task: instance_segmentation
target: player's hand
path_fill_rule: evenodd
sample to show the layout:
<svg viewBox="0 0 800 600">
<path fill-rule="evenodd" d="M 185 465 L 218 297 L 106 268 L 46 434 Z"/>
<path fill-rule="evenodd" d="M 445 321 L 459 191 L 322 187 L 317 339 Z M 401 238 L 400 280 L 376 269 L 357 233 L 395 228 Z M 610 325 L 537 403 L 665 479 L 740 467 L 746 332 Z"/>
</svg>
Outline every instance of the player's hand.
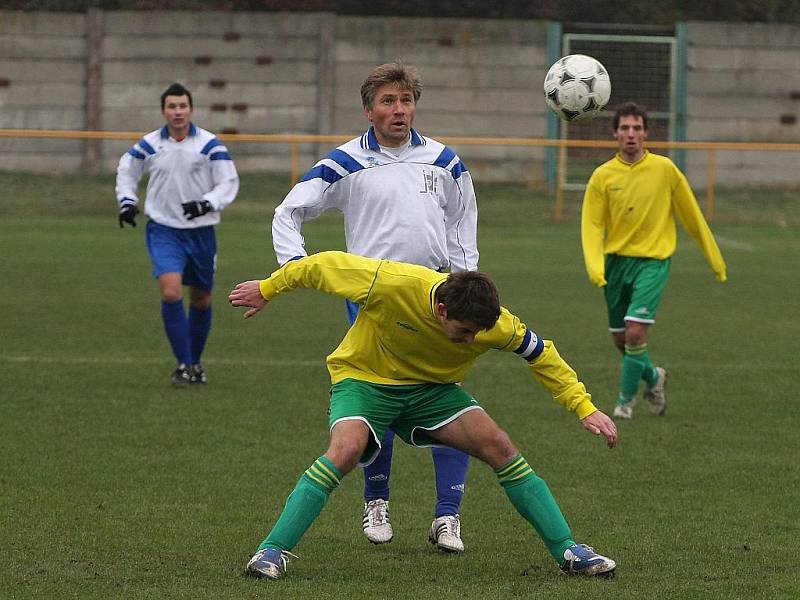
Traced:
<svg viewBox="0 0 800 600">
<path fill-rule="evenodd" d="M 598 275 L 592 276 L 590 278 L 592 283 L 599 287 L 604 287 L 607 283 L 605 277 L 601 274 L 602 275 Z"/>
<path fill-rule="evenodd" d="M 727 276 L 725 272 L 719 272 L 721 273 L 716 273 L 716 277 L 719 282 L 726 282 L 727 280 Z"/>
<path fill-rule="evenodd" d="M 191 201 L 186 203 L 182 203 L 183 212 L 185 217 L 189 220 L 191 220 L 204 215 L 212 210 L 211 203 L 205 199 L 200 201 Z"/>
<path fill-rule="evenodd" d="M 256 314 L 268 304 L 268 300 L 263 297 L 260 290 L 260 280 L 251 280 L 237 284 L 228 296 L 230 304 L 235 307 L 249 307 L 244 316 L 245 319 L 252 317 Z"/>
<path fill-rule="evenodd" d="M 119 217 L 119 227 L 123 228 L 125 223 L 129 223 L 132 227 L 136 227 L 135 217 L 139 212 L 139 211 L 135 203 L 132 199 L 125 198 L 120 202 Z"/>
<path fill-rule="evenodd" d="M 596 435 L 603 435 L 606 439 L 609 448 L 614 448 L 617 443 L 617 429 L 613 420 L 602 412 L 598 410 L 586 417 L 581 421 L 583 425 L 587 430 Z"/>
</svg>

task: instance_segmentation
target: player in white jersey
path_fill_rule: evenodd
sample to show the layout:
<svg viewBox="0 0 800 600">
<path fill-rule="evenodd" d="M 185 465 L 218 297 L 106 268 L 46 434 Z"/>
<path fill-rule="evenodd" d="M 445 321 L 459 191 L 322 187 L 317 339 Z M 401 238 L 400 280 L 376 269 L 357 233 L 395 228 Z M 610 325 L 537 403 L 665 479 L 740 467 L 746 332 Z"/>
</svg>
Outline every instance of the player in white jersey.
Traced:
<svg viewBox="0 0 800 600">
<path fill-rule="evenodd" d="M 338 147 L 317 163 L 290 192 L 276 209 L 272 225 L 273 244 L 280 265 L 306 255 L 301 229 L 303 224 L 330 210 L 343 212 L 347 251 L 361 256 L 395 260 L 424 266 L 439 271 L 473 271 L 477 269 L 478 255 L 476 238 L 477 220 L 476 198 L 470 174 L 464 164 L 452 149 L 435 140 L 419 134 L 412 126 L 422 86 L 415 68 L 398 63 L 390 63 L 374 67 L 361 87 L 363 111 L 371 126 L 364 134 Z M 466 481 L 468 455 L 451 448 L 437 448 L 432 451 L 436 475 L 437 501 L 428 539 L 444 551 L 461 552 L 465 549 L 460 534 L 460 508 Z M 391 542 L 393 533 L 388 513 L 389 487 L 394 431 L 388 428 L 378 458 L 364 470 L 365 478 L 363 528 L 365 534 L 372 543 Z M 358 306 L 348 301 L 347 305 L 351 324 L 357 318 Z"/>
<path fill-rule="evenodd" d="M 216 264 L 216 239 L 214 226 L 220 222 L 220 212 L 235 199 L 239 185 L 238 175 L 228 149 L 211 133 L 194 125 L 191 120 L 193 108 L 191 92 L 175 82 L 161 96 L 162 114 L 166 121 L 165 127 L 146 134 L 120 158 L 116 180 L 116 195 L 119 206 L 119 225 L 136 226 L 135 216 L 139 213 L 137 189 L 142 175 L 149 174 L 144 212 L 149 218 L 146 228 L 146 243 L 160 291 L 162 317 L 166 333 L 177 362 L 171 381 L 176 385 L 195 383 L 204 384 L 208 380 L 200 359 L 210 331 L 212 313 L 211 300 Z M 187 316 L 183 303 L 183 285 L 189 286 L 189 308 Z"/>
</svg>

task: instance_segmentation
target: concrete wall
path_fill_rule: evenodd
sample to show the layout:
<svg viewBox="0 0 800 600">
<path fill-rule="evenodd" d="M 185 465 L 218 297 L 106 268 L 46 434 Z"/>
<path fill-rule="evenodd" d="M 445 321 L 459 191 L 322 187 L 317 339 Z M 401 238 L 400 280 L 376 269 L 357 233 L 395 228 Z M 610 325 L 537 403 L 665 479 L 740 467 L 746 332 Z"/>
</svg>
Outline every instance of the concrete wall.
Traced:
<svg viewBox="0 0 800 600">
<path fill-rule="evenodd" d="M 425 83 L 415 125 L 424 135 L 436 136 L 546 137 L 546 110 L 541 95 L 541 78 L 546 69 L 546 23 L 541 21 L 344 17 L 328 13 L 146 12 L 39 13 L 0 11 L 0 128 L 87 129 L 93 123 L 98 129 L 146 132 L 161 125 L 159 95 L 170 82 L 179 81 L 194 91 L 196 123 L 218 133 L 312 133 L 358 135 L 368 125 L 361 111 L 359 87 L 373 65 L 399 58 L 418 67 Z M 688 140 L 800 142 L 800 110 L 800 25 L 688 23 Z M 75 171 L 91 159 L 90 145 L 80 140 L 0 139 L 0 165 L 5 169 Z M 456 148 L 477 179 L 540 182 L 544 177 L 544 149 L 464 146 Z M 718 183 L 764 182 L 795 183 L 798 154 L 730 153 L 718 154 Z M 288 145 L 230 143 L 239 170 L 290 170 Z M 111 171 L 130 142 L 106 141 L 95 145 L 101 169 Z M 707 153 L 689 152 L 686 169 L 694 184 L 702 187 L 706 181 Z M 305 171 L 331 144 L 300 145 L 299 168 Z M 96 71 L 98 87 L 91 86 Z"/>
<path fill-rule="evenodd" d="M 152 130 L 161 124 L 159 96 L 170 82 L 179 81 L 191 89 L 195 102 L 195 123 L 218 133 L 318 133 L 320 124 L 317 107 L 321 33 L 334 20 L 330 14 L 209 13 L 161 12 L 157 14 L 142 12 L 105 12 L 104 19 L 102 110 L 102 128 L 109 130 Z M 239 169 L 289 170 L 288 148 L 271 145 L 236 144 L 231 147 Z M 104 151 L 104 168 L 113 169 L 126 146 L 107 141 Z M 312 162 L 310 146 L 304 146 L 300 164 Z"/>
<path fill-rule="evenodd" d="M 86 15 L 0 11 L 0 76 L 10 83 L 0 89 L 0 128 L 86 129 L 87 37 L 100 36 L 99 129 L 149 132 L 160 125 L 159 94 L 174 80 L 185 84 L 194 94 L 196 123 L 218 133 L 321 133 L 358 135 L 368 126 L 361 109 L 359 88 L 370 67 L 397 58 L 417 66 L 425 83 L 415 127 L 427 136 L 545 136 L 546 121 L 539 80 L 545 66 L 546 25 L 542 22 L 497 20 L 339 17 L 329 13 L 101 12 L 88 32 Z M 4 169 L 73 170 L 82 164 L 84 141 L 0 140 L 0 159 Z M 464 147 L 456 148 L 471 170 L 484 178 L 542 180 L 542 149 Z M 284 145 L 231 143 L 239 170 L 290 170 L 289 147 Z M 100 143 L 102 170 L 113 170 L 129 142 L 107 141 Z M 300 170 L 310 167 L 331 145 L 300 145 Z"/>
<path fill-rule="evenodd" d="M 86 127 L 85 95 L 86 67 L 86 17 L 79 14 L 0 12 L 0 128 L 67 129 L 82 129 Z M 76 170 L 83 164 L 84 142 L 77 140 L 0 139 L 0 163 L 5 170 Z"/>
<path fill-rule="evenodd" d="M 693 141 L 777 142 L 800 143 L 800 26 L 796 24 L 741 24 L 693 22 L 688 24 L 689 37 L 687 86 L 688 98 L 687 139 Z M 733 185 L 745 183 L 798 184 L 800 180 L 797 167 L 800 163 L 800 152 L 718 152 L 717 159 L 717 179 L 720 184 Z M 704 185 L 708 164 L 708 153 L 699 151 L 689 153 L 686 168 L 689 178 Z"/>
</svg>

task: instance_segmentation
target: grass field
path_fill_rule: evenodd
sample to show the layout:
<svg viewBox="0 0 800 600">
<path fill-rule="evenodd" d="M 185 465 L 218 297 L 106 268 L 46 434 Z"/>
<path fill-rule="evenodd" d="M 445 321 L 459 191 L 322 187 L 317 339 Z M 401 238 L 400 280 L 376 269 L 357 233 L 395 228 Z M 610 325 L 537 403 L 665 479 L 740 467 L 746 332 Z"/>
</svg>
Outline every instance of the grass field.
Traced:
<svg viewBox="0 0 800 600">
<path fill-rule="evenodd" d="M 576 535 L 618 561 L 618 576 L 607 582 L 560 577 L 535 532 L 513 511 L 489 467 L 473 462 L 463 509 L 464 556 L 438 555 L 426 541 L 434 495 L 430 453 L 397 443 L 391 508 L 396 540 L 383 547 L 370 546 L 360 531 L 362 473 L 348 475 L 298 548 L 287 577 L 276 584 L 242 578 L 243 565 L 274 522 L 299 474 L 325 450 L 327 383 L 324 359 L 346 330 L 341 301 L 305 291 L 275 301 L 266 312 L 247 322 L 222 300 L 236 281 L 265 276 L 275 265 L 268 228 L 271 211 L 288 189 L 284 178 L 244 176 L 241 198 L 229 208 L 218 231 L 220 253 L 214 323 L 205 358 L 211 383 L 205 388 L 176 390 L 167 385 L 173 362 L 160 323 L 159 304 L 143 242 L 143 227 L 121 230 L 116 225 L 112 179 L 1 174 L 0 179 L 0 557 L 0 598 L 435 598 L 618 598 L 798 598 L 800 585 L 793 544 L 800 533 L 800 437 L 797 432 L 797 314 L 798 200 L 778 192 L 721 195 L 715 231 L 729 268 L 729 283 L 718 284 L 694 243 L 683 235 L 650 345 L 653 358 L 670 371 L 669 410 L 664 418 L 651 417 L 643 406 L 632 421 L 620 424 L 620 446 L 612 452 L 551 401 L 517 358 L 500 353 L 483 357 L 465 385 L 509 433 L 539 474 L 549 482 Z M 620 361 L 607 333 L 601 293 L 586 280 L 580 253 L 577 220 L 551 221 L 552 201 L 520 186 L 479 186 L 481 267 L 497 280 L 505 303 L 541 335 L 553 339 L 606 412 L 612 408 Z M 310 251 L 342 246 L 341 221 L 327 216 L 305 228 Z"/>
</svg>

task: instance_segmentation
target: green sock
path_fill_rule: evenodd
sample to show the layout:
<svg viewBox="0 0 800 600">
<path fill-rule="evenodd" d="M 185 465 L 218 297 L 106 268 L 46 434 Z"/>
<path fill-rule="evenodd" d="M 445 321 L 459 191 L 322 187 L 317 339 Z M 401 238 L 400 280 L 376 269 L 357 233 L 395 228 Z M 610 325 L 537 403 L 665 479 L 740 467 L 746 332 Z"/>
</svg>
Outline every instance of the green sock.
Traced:
<svg viewBox="0 0 800 600">
<path fill-rule="evenodd" d="M 630 346 L 626 344 L 622 362 L 622 367 L 620 387 L 620 392 L 618 400 L 618 404 L 625 404 L 633 401 L 638 393 L 640 380 L 644 377 L 644 372 L 648 364 L 652 372 L 652 364 L 647 353 L 647 348 L 646 344 L 641 346 Z"/>
<path fill-rule="evenodd" d="M 292 550 L 320 513 L 333 491 L 339 484 L 343 475 L 326 456 L 321 456 L 301 477 L 294 489 L 287 499 L 284 509 L 270 533 L 258 548 L 259 551 L 268 547 L 277 548 L 288 551 Z"/>
<path fill-rule="evenodd" d="M 658 381 L 659 376 L 655 366 L 650 359 L 648 350 L 645 345 L 645 349 L 641 356 L 641 360 L 643 361 L 644 365 L 642 372 L 642 379 L 644 380 L 648 387 L 652 388 Z"/>
<path fill-rule="evenodd" d="M 546 482 L 535 474 L 522 455 L 518 455 L 515 459 L 495 471 L 500 483 L 504 488 L 509 499 L 518 512 L 535 528 L 559 566 L 564 560 L 564 551 L 575 543 L 568 525 Z"/>
</svg>

